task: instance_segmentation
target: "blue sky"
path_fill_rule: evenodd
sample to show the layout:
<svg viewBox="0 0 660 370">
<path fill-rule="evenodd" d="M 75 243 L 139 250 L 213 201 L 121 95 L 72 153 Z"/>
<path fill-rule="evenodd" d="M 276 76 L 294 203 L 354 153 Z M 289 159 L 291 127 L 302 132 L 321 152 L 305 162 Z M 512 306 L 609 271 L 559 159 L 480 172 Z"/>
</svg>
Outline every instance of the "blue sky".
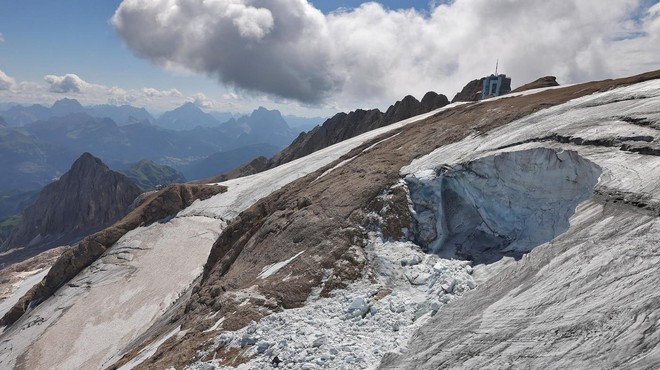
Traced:
<svg viewBox="0 0 660 370">
<path fill-rule="evenodd" d="M 566 0 L 560 3 L 543 0 L 460 0 L 431 2 L 444 5 L 436 9 L 428 0 L 407 1 L 381 0 L 382 7 L 367 6 L 355 11 L 333 12 L 340 8 L 350 10 L 365 2 L 360 0 L 310 1 L 326 15 L 322 21 L 309 12 L 310 5 L 292 0 L 230 0 L 247 7 L 216 24 L 202 17 L 211 7 L 200 2 L 189 2 L 201 9 L 200 17 L 190 20 L 175 14 L 153 35 L 153 28 L 139 28 L 168 12 L 164 0 L 149 0 L 150 9 L 124 1 L 123 27 L 110 21 L 123 1 L 60 0 L 0 1 L 0 101 L 51 103 L 62 96 L 76 98 L 87 104 L 123 101 L 160 112 L 191 100 L 206 108 L 246 112 L 260 105 L 302 115 L 326 115 L 357 108 L 385 107 L 409 93 L 420 98 L 429 89 L 448 95 L 450 99 L 467 81 L 491 72 L 496 57 L 500 59 L 500 70 L 513 76 L 514 87 L 542 75 L 556 75 L 562 84 L 627 75 L 660 68 L 660 7 L 657 0 Z M 294 39 L 278 39 L 277 27 L 301 20 L 289 8 L 302 5 L 303 18 L 310 28 L 297 32 Z M 188 23 L 204 25 L 209 33 L 199 39 Z M 189 44 L 171 44 L 180 34 Z M 396 10 L 412 8 L 417 11 L 403 13 Z"/>
<path fill-rule="evenodd" d="M 167 71 L 137 57 L 125 47 L 110 21 L 121 0 L 92 1 L 88 0 L 22 0 L 18 1 L 0 1 L 0 33 L 5 41 L 0 43 L 0 70 L 19 81 L 42 81 L 45 75 L 62 75 L 73 72 L 83 79 L 94 83 L 125 88 L 152 87 L 158 89 L 170 89 L 175 88 L 185 94 L 203 92 L 207 95 L 218 95 L 227 91 L 213 79 L 202 75 Z M 347 1 L 313 1 L 314 6 L 326 14 L 339 8 L 355 8 L 366 1 L 351 0 Z M 391 0 L 379 2 L 388 8 L 397 9 L 415 7 L 420 10 L 428 9 L 428 0 L 408 1 Z"/>
</svg>

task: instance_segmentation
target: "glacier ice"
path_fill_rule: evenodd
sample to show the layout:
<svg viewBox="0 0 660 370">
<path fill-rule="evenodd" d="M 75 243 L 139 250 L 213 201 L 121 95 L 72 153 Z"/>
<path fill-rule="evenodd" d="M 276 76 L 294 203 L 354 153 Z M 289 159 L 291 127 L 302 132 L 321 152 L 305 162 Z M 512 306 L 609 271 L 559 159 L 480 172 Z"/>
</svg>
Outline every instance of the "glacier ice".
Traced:
<svg viewBox="0 0 660 370">
<path fill-rule="evenodd" d="M 440 166 L 433 170 L 426 169 L 405 177 L 413 205 L 415 243 L 444 258 L 455 258 L 471 260 L 477 263 L 490 263 L 498 261 L 504 256 L 518 258 L 540 244 L 551 240 L 568 229 L 570 216 L 574 213 L 577 205 L 591 196 L 601 173 L 600 167 L 580 156 L 574 151 L 536 148 L 502 153 L 451 166 Z"/>
</svg>

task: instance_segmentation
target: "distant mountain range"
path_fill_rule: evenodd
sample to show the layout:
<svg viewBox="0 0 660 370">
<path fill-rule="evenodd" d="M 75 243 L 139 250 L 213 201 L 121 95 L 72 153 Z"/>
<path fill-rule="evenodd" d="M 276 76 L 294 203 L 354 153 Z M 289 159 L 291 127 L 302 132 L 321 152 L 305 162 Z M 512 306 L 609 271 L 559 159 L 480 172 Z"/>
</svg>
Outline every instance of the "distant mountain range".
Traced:
<svg viewBox="0 0 660 370">
<path fill-rule="evenodd" d="M 117 106 L 108 104 L 84 106 L 74 99 L 65 98 L 57 101 L 50 107 L 39 104 L 35 104 L 27 106 L 9 103 L 0 103 L 0 125 L 5 125 L 11 127 L 21 127 L 39 121 L 47 120 L 54 117 L 61 117 L 76 113 L 84 113 L 97 118 L 109 118 L 120 126 L 138 123 L 148 122 L 167 129 L 179 131 L 190 130 L 196 127 L 216 127 L 233 119 L 239 119 L 245 116 L 237 113 L 213 111 L 205 112 L 193 103 L 188 102 L 170 111 L 165 112 L 156 118 L 145 109 L 126 105 Z M 291 115 L 282 117 L 291 129 L 298 132 L 307 131 L 320 124 L 327 118 L 321 117 L 314 117 L 310 118 Z"/>
<path fill-rule="evenodd" d="M 288 145 L 302 132 L 324 121 L 322 117 L 308 118 L 293 116 L 282 117 L 279 111 L 260 107 L 250 114 L 241 116 L 227 112 L 205 112 L 192 103 L 187 103 L 156 118 L 143 108 L 109 105 L 84 106 L 74 99 L 61 99 L 49 107 L 37 104 L 27 106 L 5 103 L 0 104 L 0 242 L 5 240 L 15 224 L 20 221 L 20 212 L 35 201 L 40 189 L 61 177 L 82 153 L 91 152 L 114 169 L 120 171 L 142 190 L 151 190 L 160 185 L 210 177 L 231 170 L 260 156 L 271 157 Z"/>
<path fill-rule="evenodd" d="M 0 116 L 2 116 L 10 127 L 21 127 L 35 122 L 52 118 L 66 116 L 75 113 L 85 113 L 93 117 L 108 118 L 114 120 L 118 125 L 122 125 L 145 121 L 153 123 L 154 119 L 144 108 L 138 108 L 128 105 L 117 106 L 111 105 L 97 105 L 85 107 L 80 104 L 77 100 L 65 98 L 55 102 L 51 107 L 46 107 L 42 105 L 38 104 L 27 106 L 15 105 L 4 111 L 0 111 Z"/>
<path fill-rule="evenodd" d="M 248 115 L 236 117 L 229 113 L 206 113 L 192 103 L 187 103 L 154 119 L 146 110 L 126 105 L 122 106 L 100 105 L 85 107 L 74 99 L 62 99 L 47 107 L 40 105 L 23 106 L 15 105 L 0 113 L 0 190 L 37 190 L 62 174 L 83 151 L 93 153 L 114 168 L 126 170 L 129 165 L 144 159 L 167 165 L 180 169 L 194 162 L 201 164 L 204 159 L 212 155 L 213 159 L 205 163 L 222 161 L 222 153 L 234 151 L 244 147 L 252 147 L 243 153 L 256 152 L 260 155 L 273 154 L 273 148 L 280 150 L 288 145 L 301 131 L 300 127 L 308 127 L 323 118 L 310 119 L 288 116 L 299 128 L 291 128 L 279 112 L 261 107 Z M 264 145 L 264 150 L 254 151 L 255 145 Z M 226 170 L 227 165 L 223 165 L 215 174 Z M 224 117 L 229 118 L 225 123 L 217 120 Z M 202 171 L 206 176 L 212 168 Z"/>
</svg>

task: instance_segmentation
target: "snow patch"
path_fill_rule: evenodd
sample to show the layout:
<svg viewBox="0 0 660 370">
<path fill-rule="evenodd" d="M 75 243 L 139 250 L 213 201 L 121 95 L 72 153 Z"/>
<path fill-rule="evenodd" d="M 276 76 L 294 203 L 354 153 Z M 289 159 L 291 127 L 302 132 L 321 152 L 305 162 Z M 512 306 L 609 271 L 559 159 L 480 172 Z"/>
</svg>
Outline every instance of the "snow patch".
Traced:
<svg viewBox="0 0 660 370">
<path fill-rule="evenodd" d="M 263 279 L 267 278 L 271 276 L 287 265 L 297 257 L 305 252 L 303 250 L 292 257 L 284 261 L 283 261 L 269 265 L 263 267 L 261 273 L 256 277 Z"/>
<path fill-rule="evenodd" d="M 203 332 L 209 332 L 217 330 L 224 321 L 225 319 L 224 315 L 223 317 L 220 318 L 213 326 Z"/>
</svg>

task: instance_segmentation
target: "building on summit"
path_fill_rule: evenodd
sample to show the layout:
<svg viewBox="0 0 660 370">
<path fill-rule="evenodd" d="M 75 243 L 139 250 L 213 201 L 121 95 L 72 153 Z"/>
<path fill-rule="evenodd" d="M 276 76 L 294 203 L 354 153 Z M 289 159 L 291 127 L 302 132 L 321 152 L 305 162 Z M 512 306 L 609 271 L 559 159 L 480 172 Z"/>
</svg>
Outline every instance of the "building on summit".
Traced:
<svg viewBox="0 0 660 370">
<path fill-rule="evenodd" d="M 481 99 L 499 96 L 511 92 L 511 78 L 506 77 L 506 74 L 497 74 L 498 66 L 497 62 L 496 67 L 495 74 L 491 74 L 491 75 L 484 78 L 482 84 L 482 94 Z"/>
</svg>

